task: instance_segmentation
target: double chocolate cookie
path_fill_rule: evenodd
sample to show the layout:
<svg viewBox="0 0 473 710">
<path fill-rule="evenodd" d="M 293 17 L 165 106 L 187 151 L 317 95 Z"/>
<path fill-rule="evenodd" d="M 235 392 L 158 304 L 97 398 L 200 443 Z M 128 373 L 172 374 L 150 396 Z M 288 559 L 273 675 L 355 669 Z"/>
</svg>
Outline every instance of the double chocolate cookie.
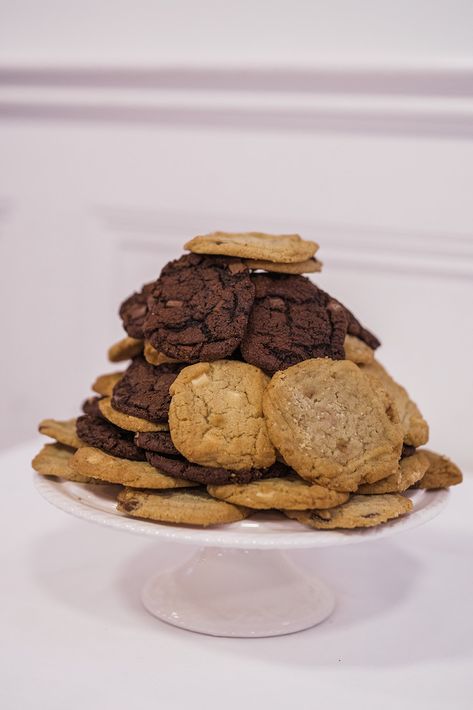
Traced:
<svg viewBox="0 0 473 710">
<path fill-rule="evenodd" d="M 141 291 L 134 293 L 122 303 L 119 310 L 119 314 L 122 320 L 124 329 L 130 337 L 138 339 L 143 339 L 143 325 L 148 311 L 147 300 L 154 286 L 154 281 L 143 286 Z"/>
<path fill-rule="evenodd" d="M 347 318 L 344 307 L 306 278 L 298 275 L 264 274 L 256 274 L 251 277 L 255 287 L 255 300 L 249 319 L 247 331 L 241 345 L 241 351 L 245 361 L 259 367 L 270 374 L 308 359 L 326 357 L 336 360 L 345 358 L 344 342 L 347 331 Z"/>
<path fill-rule="evenodd" d="M 145 337 L 159 351 L 182 362 L 191 363 L 228 357 L 239 345 L 245 332 L 254 298 L 254 286 L 250 278 L 248 269 L 241 260 L 229 257 L 216 257 L 190 254 L 167 264 L 155 284 L 148 299 L 148 311 L 143 328 Z"/>
<path fill-rule="evenodd" d="M 265 478 L 275 478 L 287 474 L 289 469 L 283 463 L 277 462 L 266 469 L 249 469 L 231 470 L 220 467 L 209 467 L 191 463 L 182 457 L 168 457 L 147 450 L 146 455 L 147 461 L 158 470 L 175 478 L 188 480 L 206 485 L 221 485 L 229 483 L 247 483 Z"/>
<path fill-rule="evenodd" d="M 138 356 L 132 362 L 119 382 L 114 387 L 111 404 L 117 411 L 153 422 L 158 423 L 167 421 L 170 402 L 169 388 L 182 368 L 180 363 L 171 363 L 158 366 L 151 365 L 142 356 Z"/>
<path fill-rule="evenodd" d="M 93 416 L 85 414 L 77 419 L 76 428 L 77 434 L 80 440 L 91 446 L 99 449 L 109 454 L 122 458 L 139 461 L 145 460 L 145 452 L 136 445 L 133 440 L 133 433 L 122 430 L 117 427 L 102 417 Z"/>
<path fill-rule="evenodd" d="M 180 456 L 179 452 L 174 445 L 169 431 L 160 431 L 156 432 L 136 432 L 134 440 L 137 446 L 151 452 L 174 456 Z"/>
</svg>

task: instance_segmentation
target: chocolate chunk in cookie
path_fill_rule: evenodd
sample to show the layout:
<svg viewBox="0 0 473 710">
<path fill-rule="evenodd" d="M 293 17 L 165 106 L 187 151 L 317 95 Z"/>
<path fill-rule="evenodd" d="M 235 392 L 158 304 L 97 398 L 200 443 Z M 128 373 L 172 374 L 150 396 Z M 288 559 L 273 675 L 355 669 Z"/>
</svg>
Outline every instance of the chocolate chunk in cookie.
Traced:
<svg viewBox="0 0 473 710">
<path fill-rule="evenodd" d="M 174 445 L 169 431 L 160 431 L 158 432 L 136 432 L 134 440 L 136 445 L 139 447 L 152 452 L 174 456 L 179 456 L 179 452 Z"/>
<path fill-rule="evenodd" d="M 85 415 L 78 418 L 76 426 L 77 434 L 81 440 L 90 446 L 97 448 L 105 452 L 118 457 L 133 460 L 145 460 L 145 453 L 133 442 L 133 433 L 122 430 L 106 420 L 102 417 L 97 417 L 89 415 Z"/>
<path fill-rule="evenodd" d="M 347 330 L 347 320 L 343 307 L 305 277 L 294 275 L 266 274 L 256 274 L 251 277 L 255 287 L 255 300 L 249 320 L 247 331 L 241 345 L 241 351 L 245 360 L 270 373 L 285 369 L 307 359 L 327 357 L 335 360 L 344 358 L 344 342 Z"/>
<path fill-rule="evenodd" d="M 115 410 L 130 415 L 144 419 L 150 422 L 163 422 L 167 421 L 170 402 L 169 388 L 182 368 L 180 364 L 165 364 L 158 366 L 153 366 L 142 357 L 135 358 L 113 390 L 112 405 Z"/>
<path fill-rule="evenodd" d="M 143 286 L 141 291 L 134 293 L 125 300 L 120 306 L 119 313 L 123 323 L 123 327 L 129 336 L 138 339 L 143 339 L 143 325 L 148 311 L 147 300 L 154 286 L 154 281 Z"/>
<path fill-rule="evenodd" d="M 274 478 L 286 474 L 289 469 L 283 463 L 277 462 L 266 469 L 247 469 L 233 470 L 217 467 L 207 467 L 191 463 L 182 457 L 172 458 L 148 451 L 146 455 L 147 461 L 158 470 L 179 479 L 184 479 L 206 485 L 222 485 L 228 483 L 247 483 L 269 477 Z"/>
<path fill-rule="evenodd" d="M 149 311 L 144 324 L 145 337 L 158 350 L 168 356 L 187 363 L 220 359 L 229 356 L 239 345 L 245 332 L 254 298 L 254 287 L 250 278 L 248 269 L 239 259 L 226 257 L 215 257 L 190 254 L 166 265 L 156 283 L 148 300 Z"/>
</svg>

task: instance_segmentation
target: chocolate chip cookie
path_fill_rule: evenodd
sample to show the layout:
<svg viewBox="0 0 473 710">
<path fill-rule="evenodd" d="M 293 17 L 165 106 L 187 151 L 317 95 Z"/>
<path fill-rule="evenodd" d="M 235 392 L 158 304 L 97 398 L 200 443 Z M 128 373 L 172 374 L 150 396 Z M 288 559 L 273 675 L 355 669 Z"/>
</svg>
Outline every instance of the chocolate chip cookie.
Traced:
<svg viewBox="0 0 473 710">
<path fill-rule="evenodd" d="M 186 363 L 228 357 L 239 345 L 245 332 L 254 297 L 254 287 L 250 279 L 248 268 L 238 259 L 190 254 L 166 265 L 155 285 L 148 300 L 149 311 L 144 324 L 145 336 L 157 350 L 170 357 Z"/>
<path fill-rule="evenodd" d="M 172 398 L 169 413 L 169 424 L 173 443 L 186 459 L 203 466 L 228 468 L 232 470 L 267 468 L 275 462 L 276 452 L 269 438 L 262 408 L 262 398 L 268 379 L 262 371 L 251 365 L 235 361 L 219 360 L 211 363 L 200 363 L 186 367 L 181 371 L 170 388 Z"/>
<path fill-rule="evenodd" d="M 311 359 L 275 374 L 263 395 L 263 407 L 270 438 L 285 460 L 300 476 L 328 488 L 341 491 L 355 491 L 360 484 L 366 482 L 372 483 L 396 472 L 401 454 L 403 435 L 398 415 L 388 395 L 382 390 L 377 390 L 358 366 L 346 360 Z"/>
<path fill-rule="evenodd" d="M 127 488 L 119 493 L 117 507 L 119 511 L 131 516 L 169 523 L 205 526 L 236 522 L 248 516 L 249 510 L 212 498 L 206 491 L 197 489 L 174 491 L 138 491 Z"/>
<path fill-rule="evenodd" d="M 274 235 L 256 232 L 238 233 L 215 232 L 211 234 L 197 236 L 184 245 L 184 248 L 199 254 L 217 254 L 276 262 L 289 263 L 304 261 L 311 258 L 320 246 L 315 242 L 302 239 L 298 234 L 280 235 Z"/>
<path fill-rule="evenodd" d="M 329 509 L 322 509 L 301 511 L 283 510 L 287 516 L 316 529 L 349 529 L 361 527 L 373 527 L 398 517 L 412 510 L 413 505 L 411 500 L 398 494 L 387 494 L 383 495 L 354 495 L 345 504 Z"/>
</svg>

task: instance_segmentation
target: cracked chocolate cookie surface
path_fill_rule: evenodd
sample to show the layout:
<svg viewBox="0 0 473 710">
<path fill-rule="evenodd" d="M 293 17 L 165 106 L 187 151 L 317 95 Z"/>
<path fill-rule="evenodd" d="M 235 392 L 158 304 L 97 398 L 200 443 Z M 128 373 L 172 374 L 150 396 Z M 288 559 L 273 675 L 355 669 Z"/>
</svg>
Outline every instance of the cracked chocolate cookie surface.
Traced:
<svg viewBox="0 0 473 710">
<path fill-rule="evenodd" d="M 311 358 L 326 357 L 336 360 L 345 358 L 344 342 L 347 331 L 347 320 L 344 307 L 306 278 L 298 275 L 264 274 L 253 274 L 252 279 L 255 286 L 255 300 L 250 316 L 247 330 L 241 345 L 241 352 L 246 362 L 256 365 L 267 372 L 272 373 Z"/>
<path fill-rule="evenodd" d="M 254 297 L 254 287 L 247 268 L 240 259 L 225 257 L 216 257 L 190 254 L 167 264 L 155 284 L 148 301 L 149 311 L 144 324 L 145 336 L 157 350 L 168 356 L 187 363 L 224 358 L 230 355 L 239 345 L 245 332 Z"/>
<path fill-rule="evenodd" d="M 150 422 L 158 423 L 167 421 L 171 396 L 168 390 L 183 365 L 172 363 L 155 366 L 147 362 L 142 356 L 138 356 L 132 362 L 114 388 L 111 402 L 114 409 L 123 413 L 144 419 Z"/>
</svg>

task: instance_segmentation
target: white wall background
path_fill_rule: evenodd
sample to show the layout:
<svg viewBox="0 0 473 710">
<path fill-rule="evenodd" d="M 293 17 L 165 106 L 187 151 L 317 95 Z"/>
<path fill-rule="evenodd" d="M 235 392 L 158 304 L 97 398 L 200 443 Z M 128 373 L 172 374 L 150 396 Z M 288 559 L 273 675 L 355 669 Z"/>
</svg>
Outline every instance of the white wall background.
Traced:
<svg viewBox="0 0 473 710">
<path fill-rule="evenodd" d="M 469 2 L 162 2 L 0 2 L 0 301 L 2 332 L 0 381 L 1 447 L 30 437 L 40 417 L 74 415 L 96 374 L 109 370 L 104 350 L 122 334 L 116 313 L 121 300 L 158 271 L 188 237 L 203 230 L 226 229 L 296 230 L 319 241 L 326 271 L 315 280 L 343 301 L 384 340 L 379 356 L 412 393 L 431 423 L 432 445 L 473 467 L 471 444 L 473 257 L 473 4 Z"/>
</svg>

